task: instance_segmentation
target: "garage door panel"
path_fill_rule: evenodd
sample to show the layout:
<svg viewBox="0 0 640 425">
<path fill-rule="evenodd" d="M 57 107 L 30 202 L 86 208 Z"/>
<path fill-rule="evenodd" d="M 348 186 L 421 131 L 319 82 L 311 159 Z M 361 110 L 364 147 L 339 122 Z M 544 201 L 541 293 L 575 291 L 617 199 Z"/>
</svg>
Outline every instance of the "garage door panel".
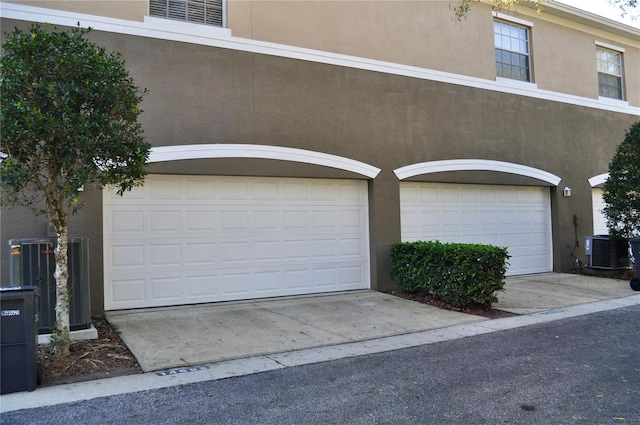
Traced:
<svg viewBox="0 0 640 425">
<path fill-rule="evenodd" d="M 182 289 L 181 280 L 179 277 L 166 277 L 162 278 L 150 279 L 151 287 L 151 297 L 155 300 L 178 300 L 182 298 L 181 287 Z"/>
<path fill-rule="evenodd" d="M 107 257 L 111 259 L 111 261 L 108 265 L 111 269 L 124 268 L 130 268 L 137 267 L 141 268 L 145 266 L 145 252 L 144 245 L 113 245 L 110 249 L 110 255 Z"/>
<path fill-rule="evenodd" d="M 109 216 L 105 221 L 109 226 L 108 230 L 112 233 L 121 233 L 125 235 L 133 233 L 140 233 L 144 232 L 144 211 L 138 210 L 131 210 L 121 211 L 115 210 L 110 212 Z"/>
<path fill-rule="evenodd" d="M 210 273 L 203 275 L 198 275 L 186 276 L 184 279 L 185 285 L 187 289 L 187 295 L 189 299 L 203 299 L 207 300 L 218 295 L 217 286 L 215 283 L 217 279 L 215 275 Z"/>
<path fill-rule="evenodd" d="M 153 176 L 148 176 L 144 189 L 138 189 L 133 198 L 115 196 L 105 191 L 104 199 L 105 305 L 106 310 L 311 293 L 368 288 L 368 206 L 366 182 L 359 181 L 228 177 L 200 176 Z"/>
<path fill-rule="evenodd" d="M 114 302 L 123 305 L 135 306 L 145 301 L 144 293 L 145 294 L 145 278 L 139 278 L 137 279 L 132 279 L 114 280 L 110 282 L 111 284 L 109 290 L 109 297 Z"/>
<path fill-rule="evenodd" d="M 207 242 L 195 242 L 191 243 L 185 243 L 184 251 L 185 255 L 184 262 L 185 266 L 207 266 L 214 265 L 216 262 L 217 254 L 216 256 L 217 247 L 215 243 Z"/>
<path fill-rule="evenodd" d="M 258 272 L 254 273 L 255 281 L 255 292 L 260 295 L 265 296 L 276 296 L 282 289 L 281 281 L 282 283 L 281 274 L 279 271 L 267 271 L 263 272 Z"/>
<path fill-rule="evenodd" d="M 401 221 L 403 241 L 436 240 L 446 243 L 456 242 L 489 244 L 507 247 L 511 258 L 508 274 L 521 274 L 551 271 L 551 244 L 550 201 L 548 189 L 539 187 L 499 186 L 404 182 L 401 186 Z"/>
<path fill-rule="evenodd" d="M 346 265 L 340 268 L 341 276 L 341 280 L 344 284 L 347 289 L 358 289 L 359 282 L 366 277 L 367 273 L 366 269 L 360 264 L 355 264 L 351 266 Z"/>
<path fill-rule="evenodd" d="M 358 259 L 365 255 L 364 251 L 365 249 L 361 239 L 356 237 L 352 238 L 343 238 L 339 240 L 339 258 L 343 258 L 347 259 L 352 258 Z"/>
<path fill-rule="evenodd" d="M 216 212 L 210 209 L 197 210 L 192 209 L 184 211 L 184 229 L 189 233 L 195 233 L 204 237 L 203 233 L 208 232 L 214 232 L 216 229 Z"/>
</svg>

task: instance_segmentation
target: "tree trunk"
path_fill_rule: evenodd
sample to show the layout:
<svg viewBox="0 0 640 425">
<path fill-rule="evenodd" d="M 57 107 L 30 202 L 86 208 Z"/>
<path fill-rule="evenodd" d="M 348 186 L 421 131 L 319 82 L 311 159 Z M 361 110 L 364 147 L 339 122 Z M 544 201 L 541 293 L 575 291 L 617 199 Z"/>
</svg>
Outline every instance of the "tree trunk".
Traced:
<svg viewBox="0 0 640 425">
<path fill-rule="evenodd" d="M 56 327 L 57 335 L 56 348 L 59 355 L 64 356 L 69 355 L 70 337 L 69 308 L 68 278 L 68 230 L 66 224 L 57 229 L 57 245 L 55 251 L 56 267 L 54 275 L 56 282 Z"/>
</svg>

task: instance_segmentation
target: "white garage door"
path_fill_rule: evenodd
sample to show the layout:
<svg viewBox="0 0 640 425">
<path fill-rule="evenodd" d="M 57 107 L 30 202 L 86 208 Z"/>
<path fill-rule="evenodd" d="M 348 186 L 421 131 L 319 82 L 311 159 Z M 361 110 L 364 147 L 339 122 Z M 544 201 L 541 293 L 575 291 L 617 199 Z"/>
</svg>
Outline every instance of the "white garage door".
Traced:
<svg viewBox="0 0 640 425">
<path fill-rule="evenodd" d="M 604 208 L 606 205 L 603 199 L 603 188 L 593 188 L 592 191 L 593 215 L 593 235 L 608 235 L 609 233 L 606 218 L 604 214 Z"/>
<path fill-rule="evenodd" d="M 143 186 L 121 197 L 104 190 L 104 232 L 105 309 L 109 310 L 282 296 L 369 288 L 368 205 L 366 181 L 342 180 L 150 175 Z"/>
<path fill-rule="evenodd" d="M 444 243 L 456 242 L 489 244 L 508 248 L 510 266 L 506 274 L 513 275 L 546 272 L 552 271 L 552 256 L 550 198 L 548 188 L 538 187 L 473 185 L 405 182 L 401 184 L 401 225 L 403 241 L 438 240 Z"/>
</svg>

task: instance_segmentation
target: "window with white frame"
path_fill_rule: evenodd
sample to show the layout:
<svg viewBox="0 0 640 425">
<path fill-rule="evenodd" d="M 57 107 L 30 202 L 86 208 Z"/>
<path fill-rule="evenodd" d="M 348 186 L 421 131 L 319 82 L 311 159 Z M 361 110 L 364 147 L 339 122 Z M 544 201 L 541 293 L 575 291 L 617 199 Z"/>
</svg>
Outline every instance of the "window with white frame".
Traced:
<svg viewBox="0 0 640 425">
<path fill-rule="evenodd" d="M 222 27 L 224 23 L 223 18 L 223 0 L 150 0 L 149 7 L 149 12 L 150 16 L 211 25 Z"/>
<path fill-rule="evenodd" d="M 529 34 L 529 29 L 524 26 L 511 23 L 500 20 L 494 20 L 494 35 L 497 77 L 507 78 L 527 82 L 531 82 Z"/>
<path fill-rule="evenodd" d="M 596 51 L 599 93 L 600 96 L 610 98 L 623 100 L 623 74 L 622 53 L 599 46 L 597 46 Z"/>
</svg>

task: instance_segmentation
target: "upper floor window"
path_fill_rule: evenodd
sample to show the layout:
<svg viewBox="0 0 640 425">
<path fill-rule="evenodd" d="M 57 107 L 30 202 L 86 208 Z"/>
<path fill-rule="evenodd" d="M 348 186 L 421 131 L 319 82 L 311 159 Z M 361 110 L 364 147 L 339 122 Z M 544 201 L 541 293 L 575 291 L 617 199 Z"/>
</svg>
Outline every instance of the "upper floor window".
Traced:
<svg viewBox="0 0 640 425">
<path fill-rule="evenodd" d="M 160 17 L 178 20 L 219 26 L 223 26 L 223 0 L 150 0 L 150 16 Z"/>
<path fill-rule="evenodd" d="M 622 53 L 601 47 L 596 47 L 597 68 L 598 74 L 599 96 L 623 100 L 623 89 L 622 76 L 623 74 Z"/>
<path fill-rule="evenodd" d="M 527 27 L 498 20 L 494 20 L 494 35 L 497 77 L 513 79 L 527 82 L 531 82 L 530 61 L 529 32 Z"/>
</svg>

